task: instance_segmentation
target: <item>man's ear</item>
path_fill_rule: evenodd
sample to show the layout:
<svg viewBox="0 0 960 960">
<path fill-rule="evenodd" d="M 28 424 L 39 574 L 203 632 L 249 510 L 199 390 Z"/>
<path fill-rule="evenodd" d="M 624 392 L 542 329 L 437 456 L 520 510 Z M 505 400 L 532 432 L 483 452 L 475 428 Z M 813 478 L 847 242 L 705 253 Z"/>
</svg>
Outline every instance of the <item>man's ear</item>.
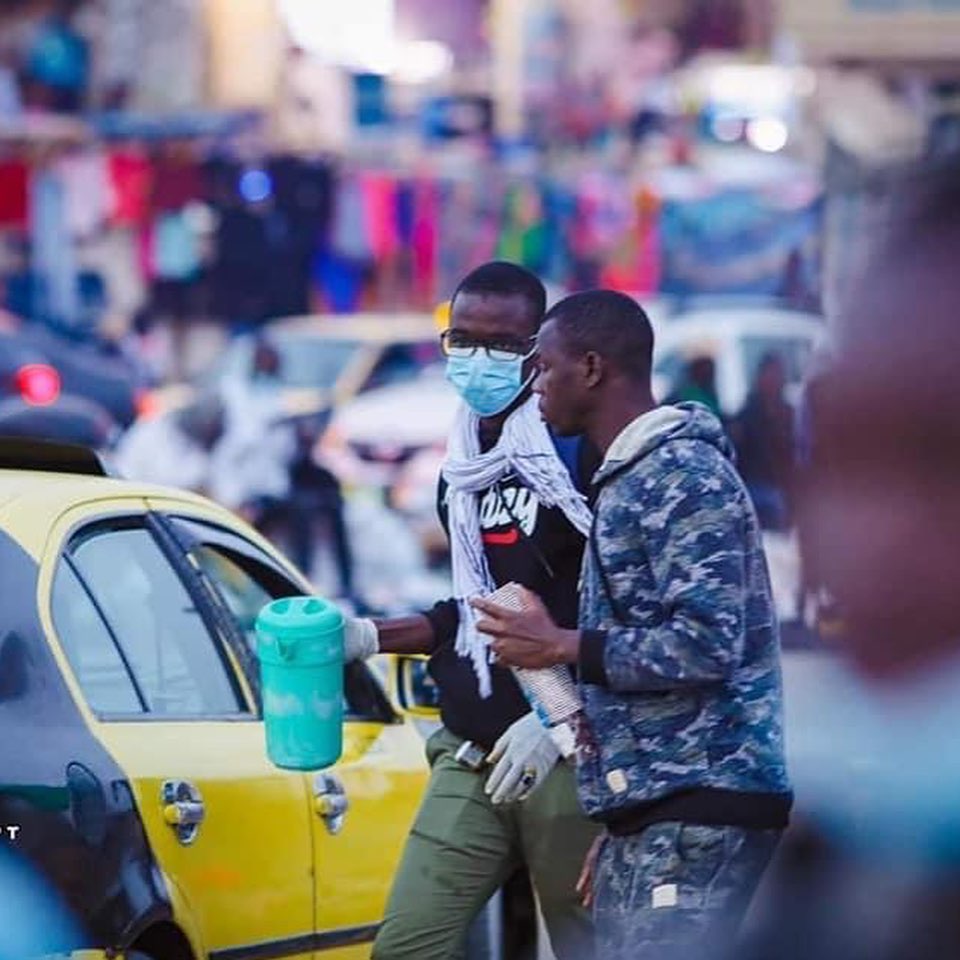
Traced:
<svg viewBox="0 0 960 960">
<path fill-rule="evenodd" d="M 600 354 L 593 351 L 589 351 L 581 358 L 581 363 L 583 368 L 585 385 L 589 388 L 597 386 L 603 379 L 605 374 L 604 359 Z"/>
</svg>

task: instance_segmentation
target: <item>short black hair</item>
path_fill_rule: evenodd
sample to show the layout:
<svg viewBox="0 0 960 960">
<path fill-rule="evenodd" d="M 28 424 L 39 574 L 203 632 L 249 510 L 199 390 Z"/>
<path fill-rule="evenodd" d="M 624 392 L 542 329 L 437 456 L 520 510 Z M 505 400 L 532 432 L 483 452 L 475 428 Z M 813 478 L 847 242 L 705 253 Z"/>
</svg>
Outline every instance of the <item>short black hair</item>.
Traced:
<svg viewBox="0 0 960 960">
<path fill-rule="evenodd" d="M 633 380 L 647 381 L 651 373 L 653 345 L 653 330 L 647 314 L 637 302 L 628 296 L 612 290 L 590 290 L 571 295 L 555 304 L 546 315 L 545 321 L 553 321 L 563 341 L 563 348 L 568 355 L 581 356 L 589 352 L 597 353 Z"/>
<path fill-rule="evenodd" d="M 451 309 L 459 294 L 463 293 L 508 296 L 522 296 L 527 302 L 530 316 L 537 328 L 541 324 L 546 308 L 546 291 L 543 284 L 535 274 L 520 265 L 506 261 L 490 261 L 471 271 L 458 285 L 451 298 Z"/>
</svg>

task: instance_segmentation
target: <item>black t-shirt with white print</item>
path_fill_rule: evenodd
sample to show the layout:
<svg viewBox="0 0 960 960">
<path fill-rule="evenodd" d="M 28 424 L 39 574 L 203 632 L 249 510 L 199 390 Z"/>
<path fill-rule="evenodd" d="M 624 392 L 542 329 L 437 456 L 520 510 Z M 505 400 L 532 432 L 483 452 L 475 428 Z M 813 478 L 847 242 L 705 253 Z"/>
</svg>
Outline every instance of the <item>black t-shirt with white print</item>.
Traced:
<svg viewBox="0 0 960 960">
<path fill-rule="evenodd" d="M 541 597 L 556 623 L 564 627 L 576 627 L 578 607 L 577 587 L 584 544 L 584 539 L 558 508 L 546 508 L 516 475 L 507 475 L 479 496 L 481 535 L 490 572 L 497 586 L 513 581 L 525 586 Z M 472 662 L 454 650 L 460 610 L 453 599 L 436 604 L 426 615 L 431 620 L 437 640 L 430 662 L 430 672 L 439 688 L 442 721 L 450 732 L 490 749 L 509 726 L 531 709 L 509 669 L 491 664 L 492 693 L 487 699 L 481 698 Z M 584 491 L 600 459 L 586 441 L 577 445 L 576 485 Z M 438 489 L 438 510 L 443 527 L 448 530 L 446 482 L 441 477 Z M 493 446 L 490 438 L 480 437 L 483 451 Z"/>
</svg>

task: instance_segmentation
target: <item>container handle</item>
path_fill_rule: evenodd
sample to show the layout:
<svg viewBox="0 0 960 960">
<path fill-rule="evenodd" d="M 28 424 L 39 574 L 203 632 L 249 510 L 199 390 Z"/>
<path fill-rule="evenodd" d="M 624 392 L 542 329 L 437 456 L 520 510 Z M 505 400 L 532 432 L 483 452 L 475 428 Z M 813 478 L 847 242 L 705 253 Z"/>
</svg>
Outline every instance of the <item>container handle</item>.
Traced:
<svg viewBox="0 0 960 960">
<path fill-rule="evenodd" d="M 276 637 L 276 645 L 281 659 L 288 662 L 293 660 L 296 644 L 295 642 L 286 641 L 280 637 Z"/>
</svg>

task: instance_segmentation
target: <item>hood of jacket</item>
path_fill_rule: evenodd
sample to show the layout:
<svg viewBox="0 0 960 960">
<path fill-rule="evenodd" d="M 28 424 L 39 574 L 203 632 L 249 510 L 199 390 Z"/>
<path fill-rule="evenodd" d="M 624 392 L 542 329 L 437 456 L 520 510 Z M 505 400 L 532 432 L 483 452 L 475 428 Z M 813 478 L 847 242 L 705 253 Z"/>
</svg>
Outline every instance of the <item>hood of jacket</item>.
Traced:
<svg viewBox="0 0 960 960">
<path fill-rule="evenodd" d="M 713 445 L 726 458 L 732 460 L 734 456 L 733 448 L 718 417 L 701 403 L 689 402 L 675 405 L 663 405 L 636 418 L 615 438 L 594 478 L 594 483 L 602 483 L 614 474 L 648 456 L 665 444 L 680 441 L 695 441 Z"/>
</svg>

